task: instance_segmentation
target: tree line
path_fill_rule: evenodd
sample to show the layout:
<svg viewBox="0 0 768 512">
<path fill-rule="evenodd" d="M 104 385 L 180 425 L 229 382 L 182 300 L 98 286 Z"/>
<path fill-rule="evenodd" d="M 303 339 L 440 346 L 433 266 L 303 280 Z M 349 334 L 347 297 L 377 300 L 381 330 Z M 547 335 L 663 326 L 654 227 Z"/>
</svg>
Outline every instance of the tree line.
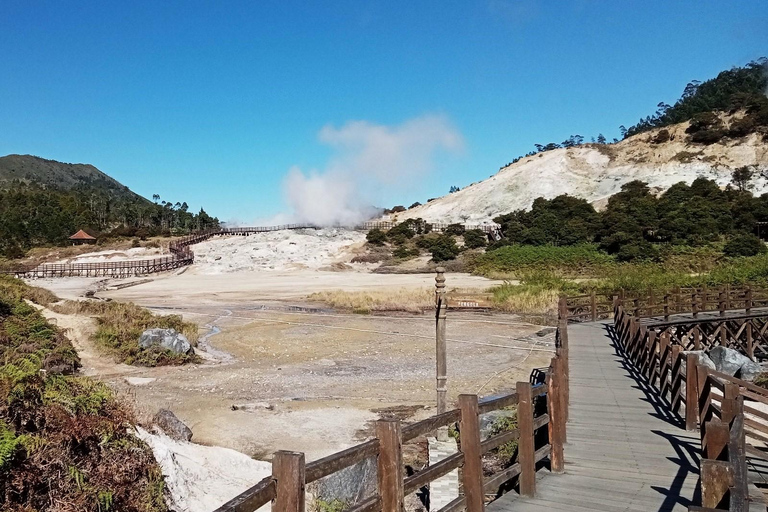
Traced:
<svg viewBox="0 0 768 512">
<path fill-rule="evenodd" d="M 658 196 L 643 181 L 634 181 L 624 184 L 619 192 L 609 198 L 605 209 L 599 212 L 586 200 L 564 195 L 549 199 L 539 198 L 535 200 L 530 211 L 520 210 L 496 217 L 494 221 L 501 225 L 503 239 L 491 245 L 490 249 L 512 244 L 565 246 L 596 242 L 599 248 L 623 261 L 659 259 L 659 248 L 665 244 L 699 246 L 729 240 L 731 255 L 751 255 L 766 250 L 754 234 L 757 221 L 768 222 L 768 193 L 755 198 L 749 189 L 753 169 L 741 168 L 734 172 L 732 184 L 722 190 L 714 180 L 699 177 L 689 185 L 683 182 L 674 185 Z"/>
<path fill-rule="evenodd" d="M 100 238 L 119 237 L 131 237 L 144 238 L 148 236 L 180 234 L 219 227 L 219 220 L 210 216 L 202 209 L 196 213 L 190 212 L 187 203 L 161 201 L 157 195 L 154 203 L 138 196 L 116 196 L 103 190 L 86 186 L 79 186 L 69 190 L 59 190 L 15 181 L 8 189 L 0 190 L 0 256 L 7 258 L 20 258 L 32 247 L 46 245 L 60 245 L 68 243 L 68 237 L 80 229 Z"/>
</svg>

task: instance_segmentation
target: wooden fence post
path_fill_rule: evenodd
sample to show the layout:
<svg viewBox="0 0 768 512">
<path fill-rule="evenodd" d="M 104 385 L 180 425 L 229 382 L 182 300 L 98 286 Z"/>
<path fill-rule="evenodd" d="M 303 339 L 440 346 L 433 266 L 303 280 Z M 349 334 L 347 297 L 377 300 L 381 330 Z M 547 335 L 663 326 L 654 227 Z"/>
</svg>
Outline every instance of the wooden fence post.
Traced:
<svg viewBox="0 0 768 512">
<path fill-rule="evenodd" d="M 463 394 L 459 396 L 459 406 L 461 411 L 460 430 L 461 450 L 464 456 L 463 473 L 463 485 L 467 512 L 484 512 L 484 504 L 483 475 L 479 419 L 478 396 Z"/>
<path fill-rule="evenodd" d="M 564 320 L 567 322 L 568 318 L 567 297 L 564 295 L 560 295 L 558 303 L 558 320 Z"/>
<path fill-rule="evenodd" d="M 734 484 L 731 490 L 730 497 L 729 510 L 737 512 L 746 512 L 749 508 L 748 479 L 748 471 L 746 461 L 746 455 L 745 451 L 746 447 L 744 425 L 744 405 L 742 396 L 737 396 L 735 405 L 736 411 L 729 428 L 728 457 L 732 467 Z"/>
<path fill-rule="evenodd" d="M 697 382 L 698 378 L 697 371 L 698 357 L 694 354 L 688 353 L 685 358 L 686 364 L 686 378 L 685 382 L 686 396 L 685 405 L 686 409 L 685 414 L 686 426 L 686 430 L 691 431 L 696 431 L 698 424 L 698 397 Z"/>
<path fill-rule="evenodd" d="M 404 512 L 404 479 L 402 457 L 402 444 L 401 429 L 399 420 L 384 419 L 376 421 L 376 436 L 379 441 L 379 451 L 377 471 L 378 487 L 382 505 L 382 512 Z"/>
<path fill-rule="evenodd" d="M 721 420 L 729 425 L 737 413 L 737 399 L 740 393 L 739 390 L 739 384 L 728 382 L 724 384 L 723 397 L 721 403 Z"/>
<path fill-rule="evenodd" d="M 531 384 L 528 382 L 517 382 L 516 389 L 518 396 L 518 409 L 517 414 L 518 418 L 519 440 L 518 457 L 521 469 L 520 479 L 519 481 L 520 495 L 527 497 L 533 497 L 535 493 L 535 453 L 533 419 L 533 409 Z"/>
<path fill-rule="evenodd" d="M 551 471 L 555 473 L 559 473 L 563 472 L 564 466 L 564 460 L 563 445 L 566 427 L 564 419 L 563 394 L 563 359 L 555 356 L 551 361 L 548 395 L 547 394 L 549 421 L 549 442 L 551 449 L 550 453 Z"/>
<path fill-rule="evenodd" d="M 671 389 L 670 400 L 674 412 L 679 412 L 680 405 L 681 385 L 680 373 L 681 369 L 679 364 L 682 348 L 680 345 L 675 344 L 671 346 L 670 369 L 671 376 L 670 380 L 671 384 L 670 391 Z"/>
<path fill-rule="evenodd" d="M 590 294 L 591 317 L 591 318 L 593 322 L 597 320 L 597 309 L 596 294 L 594 290 L 592 290 Z"/>
<path fill-rule="evenodd" d="M 288 451 L 279 451 L 274 454 L 272 462 L 272 475 L 276 482 L 275 499 L 272 506 L 273 512 L 304 512 L 305 508 L 305 458 L 303 453 Z"/>
</svg>

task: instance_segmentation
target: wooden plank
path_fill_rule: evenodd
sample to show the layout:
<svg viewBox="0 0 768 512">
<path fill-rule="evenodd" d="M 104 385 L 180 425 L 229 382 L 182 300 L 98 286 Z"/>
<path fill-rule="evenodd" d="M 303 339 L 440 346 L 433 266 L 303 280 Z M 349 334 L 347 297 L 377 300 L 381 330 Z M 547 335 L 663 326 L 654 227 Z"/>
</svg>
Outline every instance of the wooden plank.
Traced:
<svg viewBox="0 0 768 512">
<path fill-rule="evenodd" d="M 252 512 L 270 502 L 275 496 L 275 481 L 272 476 L 268 476 L 252 487 L 219 507 L 213 512 Z"/>
<path fill-rule="evenodd" d="M 404 495 L 408 495 L 421 487 L 461 466 L 464 461 L 464 454 L 460 451 L 441 460 L 437 463 L 404 479 L 403 487 L 404 491 Z"/>
<path fill-rule="evenodd" d="M 306 483 L 311 483 L 330 474 L 341 470 L 364 460 L 370 457 L 378 455 L 379 444 L 377 438 L 363 443 L 312 462 L 306 465 Z"/>
<path fill-rule="evenodd" d="M 435 431 L 441 427 L 447 426 L 459 421 L 461 413 L 460 409 L 453 409 L 444 413 L 430 417 L 424 420 L 402 427 L 402 442 L 406 443 L 418 437 Z"/>
</svg>

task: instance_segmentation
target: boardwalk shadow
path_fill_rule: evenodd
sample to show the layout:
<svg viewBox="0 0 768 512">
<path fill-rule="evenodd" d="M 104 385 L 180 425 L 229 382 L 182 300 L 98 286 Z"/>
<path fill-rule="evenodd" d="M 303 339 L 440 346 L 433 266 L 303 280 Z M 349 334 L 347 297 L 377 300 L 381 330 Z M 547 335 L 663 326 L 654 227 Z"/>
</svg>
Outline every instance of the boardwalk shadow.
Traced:
<svg viewBox="0 0 768 512">
<path fill-rule="evenodd" d="M 620 345 L 614 327 L 607 323 L 605 327 L 612 346 L 618 357 L 617 361 L 627 373 L 627 377 L 635 381 L 634 388 L 639 390 L 644 394 L 641 400 L 648 403 L 654 410 L 648 414 L 683 432 L 676 434 L 662 430 L 651 430 L 652 433 L 666 440 L 674 451 L 676 456 L 666 458 L 677 465 L 678 469 L 668 487 L 652 485 L 650 487 L 666 497 L 658 510 L 662 511 L 671 510 L 677 505 L 687 507 L 696 503 L 700 503 L 700 488 L 698 483 L 692 500 L 681 495 L 683 487 L 690 476 L 699 474 L 700 456 L 700 441 L 696 433 L 688 433 L 684 432 L 685 423 L 682 417 L 673 411 L 672 404 L 659 394 L 659 390 L 652 386 L 648 380 L 631 361 Z"/>
</svg>

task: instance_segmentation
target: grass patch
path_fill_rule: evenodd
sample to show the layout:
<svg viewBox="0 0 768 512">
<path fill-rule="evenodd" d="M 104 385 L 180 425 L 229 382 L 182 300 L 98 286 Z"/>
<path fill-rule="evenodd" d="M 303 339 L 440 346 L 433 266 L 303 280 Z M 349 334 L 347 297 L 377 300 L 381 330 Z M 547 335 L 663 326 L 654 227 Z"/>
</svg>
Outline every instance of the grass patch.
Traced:
<svg viewBox="0 0 768 512">
<path fill-rule="evenodd" d="M 46 306 L 60 300 L 55 294 L 43 288 L 30 286 L 18 279 L 4 275 L 0 275 L 0 296 L 6 297 L 15 301 L 18 301 L 26 299 L 39 305 Z"/>
<path fill-rule="evenodd" d="M 97 345 L 115 356 L 117 361 L 139 366 L 179 365 L 187 363 L 199 362 L 199 357 L 194 354 L 181 354 L 157 347 L 142 349 L 137 342 L 144 331 L 151 328 L 168 328 L 176 330 L 185 336 L 192 346 L 196 346 L 198 338 L 198 328 L 196 324 L 184 321 L 180 315 L 155 315 L 146 309 L 131 303 L 86 301 L 66 301 L 52 306 L 53 311 L 64 314 L 74 314 L 95 316 L 98 325 L 93 340 Z"/>
<path fill-rule="evenodd" d="M 518 277 L 522 273 L 545 270 L 556 270 L 569 273 L 581 274 L 598 272 L 614 263 L 614 257 L 598 250 L 596 245 L 590 244 L 581 244 L 570 246 L 553 246 L 511 245 L 492 250 L 476 257 L 473 262 L 473 273 L 488 276 L 502 274 Z"/>
<path fill-rule="evenodd" d="M 77 354 L 69 341 L 55 326 L 48 324 L 39 312 L 23 300 L 36 293 L 20 281 L 10 282 L 3 278 L 0 288 L 0 388 L 0 509 L 16 511 L 36 510 L 43 511 L 62 510 L 62 503 L 69 510 L 118 510 L 132 512 L 163 512 L 167 510 L 163 499 L 164 485 L 161 471 L 148 447 L 131 433 L 127 427 L 136 422 L 132 413 L 106 385 L 76 374 L 80 364 Z"/>
<path fill-rule="evenodd" d="M 434 289 L 427 288 L 421 289 L 410 289 L 403 288 L 399 289 L 351 292 L 338 290 L 318 292 L 310 295 L 307 299 L 324 303 L 334 308 L 364 314 L 376 311 L 402 311 L 416 313 L 420 313 L 425 309 L 434 308 L 435 300 Z"/>
</svg>

